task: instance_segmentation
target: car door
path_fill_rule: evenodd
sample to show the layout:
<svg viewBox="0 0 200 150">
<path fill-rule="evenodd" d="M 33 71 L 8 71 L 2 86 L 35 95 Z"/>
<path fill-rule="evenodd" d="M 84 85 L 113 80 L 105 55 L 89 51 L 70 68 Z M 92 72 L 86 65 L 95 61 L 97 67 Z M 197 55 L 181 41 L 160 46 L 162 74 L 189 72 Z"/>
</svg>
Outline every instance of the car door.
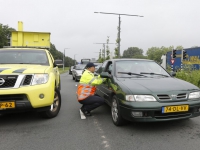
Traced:
<svg viewBox="0 0 200 150">
<path fill-rule="evenodd" d="M 110 78 L 107 78 L 107 79 L 102 85 L 103 88 L 102 89 L 105 94 L 104 96 L 109 105 L 111 104 L 112 97 L 113 91 L 113 89 L 111 85 L 112 85 L 113 80 L 112 77 L 113 79 L 113 74 L 112 69 L 113 71 L 113 65 L 112 61 L 109 61 L 106 68 L 105 68 L 104 72 L 108 72 L 109 75 L 110 73 Z"/>
<path fill-rule="evenodd" d="M 101 89 L 100 89 L 102 93 L 102 97 L 105 99 L 108 104 L 112 103 L 110 102 L 110 98 L 112 94 L 112 90 L 110 89 L 110 85 L 111 79 L 107 78 L 106 81 L 101 84 Z M 105 68 L 101 71 L 106 72 L 108 72 L 110 75 L 112 71 L 112 61 L 108 61 L 105 66 Z"/>
<path fill-rule="evenodd" d="M 98 84 L 96 93 L 100 96 L 104 98 L 103 87 L 102 83 L 101 85 L 99 85 Z M 108 61 L 106 61 L 102 64 L 101 68 L 100 66 L 99 68 L 96 72 L 97 74 L 101 74 L 105 68 L 107 64 Z"/>
</svg>

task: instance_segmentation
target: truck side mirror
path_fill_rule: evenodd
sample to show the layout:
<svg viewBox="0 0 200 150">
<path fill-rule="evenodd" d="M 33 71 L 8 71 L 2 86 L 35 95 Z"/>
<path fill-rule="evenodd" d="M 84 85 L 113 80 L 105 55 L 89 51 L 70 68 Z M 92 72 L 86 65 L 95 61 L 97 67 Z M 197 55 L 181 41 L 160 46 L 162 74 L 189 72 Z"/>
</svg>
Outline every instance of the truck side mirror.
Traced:
<svg viewBox="0 0 200 150">
<path fill-rule="evenodd" d="M 53 67 L 57 67 L 57 65 L 55 61 L 53 64 Z"/>
</svg>

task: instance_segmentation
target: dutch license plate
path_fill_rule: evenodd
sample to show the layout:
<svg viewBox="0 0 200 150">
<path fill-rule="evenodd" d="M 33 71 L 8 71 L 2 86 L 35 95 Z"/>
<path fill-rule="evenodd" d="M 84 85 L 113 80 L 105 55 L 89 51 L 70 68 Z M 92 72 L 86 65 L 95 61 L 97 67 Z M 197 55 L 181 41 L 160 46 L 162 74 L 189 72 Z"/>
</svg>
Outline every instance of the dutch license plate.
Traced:
<svg viewBox="0 0 200 150">
<path fill-rule="evenodd" d="M 15 102 L 0 102 L 0 109 L 6 109 L 11 108 L 15 108 Z"/>
<path fill-rule="evenodd" d="M 184 112 L 189 110 L 189 105 L 179 105 L 177 106 L 168 106 L 162 107 L 162 113 L 166 113 L 179 112 Z"/>
</svg>

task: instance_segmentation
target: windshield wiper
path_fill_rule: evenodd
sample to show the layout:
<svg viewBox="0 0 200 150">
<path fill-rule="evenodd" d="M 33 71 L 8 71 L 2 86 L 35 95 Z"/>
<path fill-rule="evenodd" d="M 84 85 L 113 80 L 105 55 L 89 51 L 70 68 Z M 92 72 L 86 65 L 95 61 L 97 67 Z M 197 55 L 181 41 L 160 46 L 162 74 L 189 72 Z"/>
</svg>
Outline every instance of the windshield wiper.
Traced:
<svg viewBox="0 0 200 150">
<path fill-rule="evenodd" d="M 154 75 L 158 75 L 168 77 L 170 76 L 162 74 L 152 73 L 142 72 L 139 74 L 145 74 Z"/>
<path fill-rule="evenodd" d="M 120 74 L 125 74 L 132 75 L 136 75 L 140 76 L 147 77 L 147 76 L 140 74 L 129 72 L 117 72 Z"/>
</svg>

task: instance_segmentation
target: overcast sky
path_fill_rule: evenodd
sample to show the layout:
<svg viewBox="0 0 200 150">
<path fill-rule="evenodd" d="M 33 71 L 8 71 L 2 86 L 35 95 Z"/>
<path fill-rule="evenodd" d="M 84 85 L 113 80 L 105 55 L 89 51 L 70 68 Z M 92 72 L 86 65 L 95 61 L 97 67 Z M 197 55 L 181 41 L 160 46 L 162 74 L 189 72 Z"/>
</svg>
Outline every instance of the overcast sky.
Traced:
<svg viewBox="0 0 200 150">
<path fill-rule="evenodd" d="M 138 47 L 144 50 L 145 55 L 146 51 L 153 46 L 158 47 L 164 46 L 168 47 L 172 45 L 175 46 L 182 45 L 185 49 L 194 46 L 200 46 L 200 0 L 0 0 L 0 23 L 18 29 L 18 21 L 22 21 L 24 26 L 24 31 L 45 32 L 51 32 L 51 41 L 59 51 L 63 52 L 65 48 L 71 48 L 66 50 L 66 56 L 73 58 L 76 53 L 75 57 L 78 62 L 82 58 L 98 58 L 98 51 L 103 48 L 103 45 L 93 43 L 105 43 L 108 35 L 110 38 L 110 43 L 114 43 L 117 37 L 118 15 L 113 15 L 97 14 L 93 12 L 103 12 L 129 14 L 136 15 L 140 15 L 145 17 L 139 17 L 121 16 L 121 54 L 129 47 Z M 115 45 L 109 45 L 111 52 L 114 52 Z"/>
</svg>

